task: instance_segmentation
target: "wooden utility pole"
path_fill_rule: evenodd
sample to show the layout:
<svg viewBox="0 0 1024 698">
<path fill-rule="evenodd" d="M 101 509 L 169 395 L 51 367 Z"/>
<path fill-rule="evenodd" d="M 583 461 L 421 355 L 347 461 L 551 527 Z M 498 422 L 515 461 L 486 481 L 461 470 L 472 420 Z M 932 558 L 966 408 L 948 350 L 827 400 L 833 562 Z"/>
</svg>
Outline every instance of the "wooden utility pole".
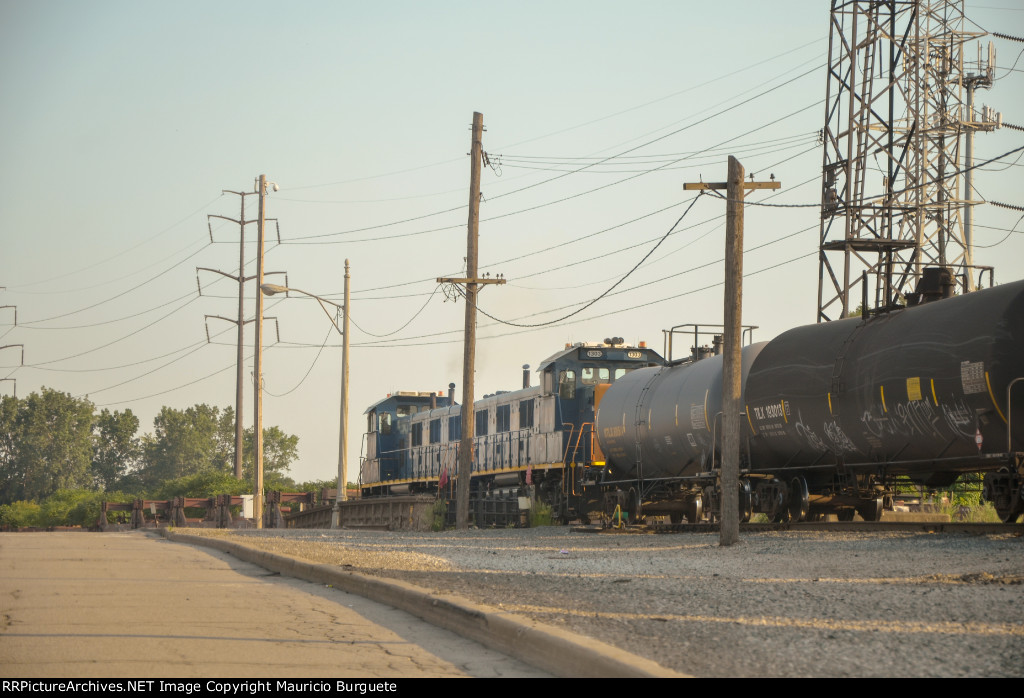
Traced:
<svg viewBox="0 0 1024 698">
<path fill-rule="evenodd" d="M 345 264 L 343 302 L 343 333 L 341 391 L 341 410 L 339 437 L 338 493 L 335 502 L 347 501 L 347 448 L 348 442 L 347 427 L 349 407 L 348 402 L 349 367 L 349 319 L 350 297 L 350 264 L 347 258 Z"/>
<path fill-rule="evenodd" d="M 743 258 L 743 204 L 745 189 L 781 189 L 781 182 L 744 182 L 744 169 L 737 159 L 730 155 L 728 162 L 728 181 L 723 183 L 685 183 L 684 190 L 726 189 L 727 195 L 724 313 L 724 345 L 722 391 L 723 429 L 720 478 L 721 508 L 720 545 L 727 546 L 739 542 L 739 505 L 738 501 L 740 446 L 740 419 L 743 408 L 741 396 L 742 294 Z"/>
<path fill-rule="evenodd" d="M 263 294 L 262 290 L 264 273 L 263 271 L 265 232 L 265 222 L 266 176 L 260 174 L 257 187 L 259 199 L 256 301 L 255 324 L 254 396 L 255 400 L 254 439 L 254 517 L 256 528 L 263 528 L 263 446 L 262 423 L 262 348 Z"/>
<path fill-rule="evenodd" d="M 437 278 L 438 283 L 465 284 L 466 309 L 465 314 L 464 347 L 463 395 L 461 410 L 462 422 L 456 490 L 456 527 L 460 530 L 468 529 L 469 500 L 475 426 L 474 397 L 476 306 L 479 284 L 505 284 L 505 279 L 477 279 L 479 209 L 482 150 L 483 118 L 481 113 L 474 111 L 472 132 L 471 169 L 467 245 L 467 278 Z"/>
</svg>

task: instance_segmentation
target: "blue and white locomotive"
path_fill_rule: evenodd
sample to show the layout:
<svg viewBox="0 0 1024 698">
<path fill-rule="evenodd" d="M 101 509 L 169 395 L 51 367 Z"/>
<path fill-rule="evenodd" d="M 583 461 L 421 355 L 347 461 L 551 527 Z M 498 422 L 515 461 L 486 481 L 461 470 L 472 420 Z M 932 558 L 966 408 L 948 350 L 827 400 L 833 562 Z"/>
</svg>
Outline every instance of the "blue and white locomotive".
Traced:
<svg viewBox="0 0 1024 698">
<path fill-rule="evenodd" d="M 545 359 L 537 368 L 540 384 L 531 386 L 529 366 L 524 366 L 522 388 L 514 391 L 499 391 L 476 402 L 472 493 L 478 519 L 489 500 L 517 501 L 529 486 L 537 499 L 551 506 L 555 517 L 562 520 L 586 516 L 586 497 L 595 495 L 584 487 L 595 483 L 604 464 L 594 437 L 595 405 L 604 389 L 634 370 L 664 365 L 662 356 L 642 343 L 628 347 L 621 338 L 612 338 L 601 343 L 576 343 Z M 367 430 L 360 473 L 360 485 L 363 496 L 453 491 L 450 483 L 457 472 L 462 407 L 454 401 L 454 384 L 450 384 L 447 396 L 426 392 L 397 392 L 367 408 Z M 491 523 L 506 521 L 500 517 Z"/>
</svg>

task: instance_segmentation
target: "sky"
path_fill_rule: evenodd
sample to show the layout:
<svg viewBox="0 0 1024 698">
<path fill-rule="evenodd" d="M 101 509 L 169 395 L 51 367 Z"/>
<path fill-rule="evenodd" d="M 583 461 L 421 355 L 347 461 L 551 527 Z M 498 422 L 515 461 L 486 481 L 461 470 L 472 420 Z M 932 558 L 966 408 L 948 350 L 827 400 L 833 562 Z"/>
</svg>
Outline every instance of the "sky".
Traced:
<svg viewBox="0 0 1024 698">
<path fill-rule="evenodd" d="M 664 329 L 685 323 L 721 324 L 725 203 L 706 195 L 692 204 L 684 182 L 725 180 L 726 158 L 734 154 L 759 181 L 774 175 L 783 189 L 749 196 L 792 207 L 747 207 L 743 319 L 760 341 L 816 319 L 820 190 L 829 11 L 820 0 L 733 3 L 560 1 L 504 3 L 442 2 L 92 2 L 0 0 L 0 307 L 0 365 L 0 394 L 25 396 L 45 386 L 92 400 L 97 409 L 133 410 L 147 434 L 162 406 L 235 405 L 236 325 L 210 316 L 237 317 L 237 283 L 200 267 L 238 274 L 239 226 L 214 215 L 239 220 L 242 197 L 222 191 L 251 192 L 260 173 L 279 186 L 267 196 L 268 236 L 267 279 L 341 302 L 345 259 L 352 265 L 349 480 L 356 480 L 367 406 L 397 390 L 444 391 L 452 381 L 461 397 L 464 306 L 435 281 L 464 271 L 472 112 L 485 116 L 479 270 L 508 280 L 480 294 L 476 395 L 520 387 L 522 364 L 536 365 L 569 342 L 591 342 L 614 336 L 662 349 Z M 299 481 L 337 476 L 341 341 L 316 301 L 295 294 L 265 300 L 264 423 L 299 436 L 299 459 L 290 474 Z M 1000 283 L 1024 278 L 1024 227 L 1019 212 L 982 204 L 976 208 L 976 263 L 994 265 Z M 977 99 L 1003 113 L 1003 121 L 1024 125 L 1024 44 L 988 37 L 998 46 L 996 84 Z M 980 198 L 1023 206 L 1024 163 L 1019 153 L 979 169 L 974 182 Z M 973 30 L 1024 36 L 1024 9 L 1007 0 L 966 3 Z M 976 137 L 976 160 L 990 159 L 1024 145 L 1024 133 L 1005 128 Z M 252 425 L 252 324 L 246 326 L 245 426 Z M 245 275 L 255 274 L 256 223 L 246 226 Z M 245 196 L 245 219 L 256 220 L 257 196 Z M 255 284 L 246 285 L 246 318 L 254 314 Z"/>
</svg>

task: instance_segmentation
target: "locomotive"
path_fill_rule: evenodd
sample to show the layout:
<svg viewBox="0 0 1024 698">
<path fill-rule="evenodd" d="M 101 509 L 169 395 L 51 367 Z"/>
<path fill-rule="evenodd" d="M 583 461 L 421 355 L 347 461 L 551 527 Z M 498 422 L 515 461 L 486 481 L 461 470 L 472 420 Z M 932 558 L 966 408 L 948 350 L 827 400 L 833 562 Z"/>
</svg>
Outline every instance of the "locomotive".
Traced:
<svg viewBox="0 0 1024 698">
<path fill-rule="evenodd" d="M 665 364 L 661 355 L 641 342 L 635 347 L 616 337 L 597 343 L 566 344 L 565 348 L 544 360 L 537 368 L 541 383 L 531 387 L 529 365 L 523 367 L 523 388 L 513 391 L 499 391 L 476 402 L 471 508 L 478 523 L 503 525 L 520 522 L 519 505 L 539 501 L 550 507 L 556 520 L 587 519 L 587 499 L 597 496 L 596 482 L 604 464 L 595 456 L 594 412 L 601 392 L 633 371 Z M 360 469 L 360 488 L 363 496 L 441 492 L 450 499 L 455 498 L 451 482 L 456 473 L 461 435 L 461 407 L 454 402 L 454 384 L 450 384 L 447 396 L 428 392 L 397 392 L 366 409 L 367 427 Z"/>
<path fill-rule="evenodd" d="M 993 503 L 1002 521 L 1015 522 L 1024 509 L 1024 280 L 955 297 L 922 294 L 913 305 L 790 330 L 770 341 L 743 346 L 740 517 L 746 521 L 756 511 L 775 521 L 814 519 L 827 514 L 876 520 L 890 503 L 896 478 L 929 487 L 947 487 L 962 473 L 984 472 L 983 497 Z M 615 337 L 602 343 L 570 346 L 540 364 L 541 384 L 530 388 L 527 372 L 522 390 L 494 394 L 478 401 L 473 466 L 473 501 L 479 524 L 489 510 L 487 501 L 545 502 L 561 520 L 627 513 L 633 517 L 658 516 L 695 521 L 719 515 L 722 357 L 696 348 L 687 360 L 667 361 L 646 346 L 628 347 Z M 370 407 L 362 489 L 365 495 L 444 490 L 456 470 L 460 408 L 450 396 L 400 393 Z"/>
</svg>

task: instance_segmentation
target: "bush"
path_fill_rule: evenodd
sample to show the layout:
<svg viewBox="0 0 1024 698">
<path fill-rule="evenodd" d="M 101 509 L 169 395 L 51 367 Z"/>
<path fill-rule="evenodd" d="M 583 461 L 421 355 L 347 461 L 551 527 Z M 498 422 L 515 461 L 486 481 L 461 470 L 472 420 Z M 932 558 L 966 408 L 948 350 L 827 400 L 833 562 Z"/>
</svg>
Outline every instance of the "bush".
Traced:
<svg viewBox="0 0 1024 698">
<path fill-rule="evenodd" d="M 24 501 L 17 501 L 10 504 L 4 505 L 0 505 L 0 526 L 16 529 L 40 526 L 40 506 L 36 503 Z"/>
<path fill-rule="evenodd" d="M 551 506 L 541 501 L 534 501 L 529 516 L 530 527 L 547 526 L 554 526 L 552 510 Z"/>
<path fill-rule="evenodd" d="M 432 509 L 432 516 L 431 531 L 441 531 L 445 529 L 447 525 L 447 500 L 438 498 L 434 503 Z"/>
<path fill-rule="evenodd" d="M 107 492 L 88 490 L 61 490 L 45 500 L 40 504 L 39 526 L 45 527 L 62 526 L 79 526 L 87 528 L 94 525 L 99 518 L 102 501 L 119 502 L 131 501 L 130 497 L 119 492 Z M 112 514 L 108 513 L 108 520 Z"/>
<path fill-rule="evenodd" d="M 212 470 L 207 470 L 195 474 L 166 481 L 162 483 L 150 499 L 161 501 L 169 500 L 178 497 L 203 498 L 223 494 L 237 495 L 244 494 L 251 494 L 253 485 L 251 481 L 245 479 L 241 480 L 237 479 L 230 473 Z M 275 489 L 265 482 L 264 490 Z"/>
</svg>

